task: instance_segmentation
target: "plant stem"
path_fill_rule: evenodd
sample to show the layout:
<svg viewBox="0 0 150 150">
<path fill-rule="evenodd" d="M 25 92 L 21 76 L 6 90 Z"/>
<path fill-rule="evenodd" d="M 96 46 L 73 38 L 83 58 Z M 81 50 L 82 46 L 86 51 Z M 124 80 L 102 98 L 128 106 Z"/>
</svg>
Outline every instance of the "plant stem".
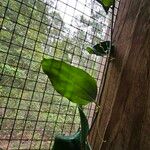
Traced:
<svg viewBox="0 0 150 150">
<path fill-rule="evenodd" d="M 113 32 L 114 31 L 113 27 L 114 19 L 114 12 L 115 4 L 115 0 L 113 0 L 112 10 L 112 14 L 111 27 L 111 35 L 110 39 L 109 52 L 107 56 L 106 65 L 104 72 L 104 77 L 102 81 L 103 83 L 102 82 L 102 87 L 100 93 L 100 97 L 99 95 L 98 99 L 101 99 L 103 91 L 105 85 L 107 70 L 108 72 L 108 67 L 110 62 L 116 58 L 111 57 L 110 54 L 110 49 L 112 48 L 112 44 Z M 100 110 L 100 106 L 95 102 L 97 108 L 98 106 L 98 109 L 99 107 L 98 111 L 96 111 L 95 110 L 96 114 L 92 122 L 89 132 L 89 134 L 92 129 L 100 111 L 99 111 Z M 102 139 L 102 136 L 101 138 L 104 142 L 105 140 Z"/>
</svg>

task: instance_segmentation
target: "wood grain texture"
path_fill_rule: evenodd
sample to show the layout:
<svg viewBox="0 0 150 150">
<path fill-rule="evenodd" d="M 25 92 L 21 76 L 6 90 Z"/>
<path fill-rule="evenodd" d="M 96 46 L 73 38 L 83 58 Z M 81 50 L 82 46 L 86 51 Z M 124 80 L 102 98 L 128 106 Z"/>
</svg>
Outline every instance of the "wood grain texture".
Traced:
<svg viewBox="0 0 150 150">
<path fill-rule="evenodd" d="M 99 114 L 98 118 L 90 135 L 90 139 L 93 150 L 150 150 L 150 0 L 121 0 L 118 14 L 113 36 L 113 42 L 116 48 L 115 52 L 115 56 L 116 60 L 111 63 L 108 70 L 106 82 L 102 96 L 101 103 L 101 110 Z M 106 140 L 106 142 L 102 140 Z"/>
</svg>

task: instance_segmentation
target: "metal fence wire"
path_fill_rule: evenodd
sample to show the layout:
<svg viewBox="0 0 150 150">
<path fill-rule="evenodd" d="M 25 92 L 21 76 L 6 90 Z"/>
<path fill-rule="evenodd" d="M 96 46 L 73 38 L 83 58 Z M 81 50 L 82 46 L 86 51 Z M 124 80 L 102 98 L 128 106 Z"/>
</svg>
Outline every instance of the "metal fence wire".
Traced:
<svg viewBox="0 0 150 150">
<path fill-rule="evenodd" d="M 51 149 L 55 135 L 64 133 L 64 134 L 68 135 L 75 132 L 78 128 L 80 119 L 75 104 L 71 103 L 56 92 L 46 76 L 42 71 L 41 66 L 41 61 L 43 57 L 48 58 L 55 58 L 61 60 L 78 67 L 84 70 L 94 77 L 97 81 L 98 87 L 100 89 L 105 67 L 106 57 L 98 57 L 94 55 L 91 55 L 86 52 L 86 47 L 96 44 L 101 41 L 110 39 L 110 29 L 111 15 L 106 15 L 101 6 L 94 0 L 0 0 L 0 149 L 39 149 Z M 90 123 L 92 119 L 94 111 L 94 105 L 88 105 L 85 110 Z"/>
</svg>

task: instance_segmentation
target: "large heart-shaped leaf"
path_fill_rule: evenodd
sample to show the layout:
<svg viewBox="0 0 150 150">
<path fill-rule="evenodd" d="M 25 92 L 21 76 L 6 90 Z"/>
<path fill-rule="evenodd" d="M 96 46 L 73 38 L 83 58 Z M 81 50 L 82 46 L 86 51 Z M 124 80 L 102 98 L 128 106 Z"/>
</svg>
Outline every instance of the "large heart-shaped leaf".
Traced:
<svg viewBox="0 0 150 150">
<path fill-rule="evenodd" d="M 109 8 L 113 5 L 114 0 L 97 0 L 103 7 L 106 13 L 108 13 Z"/>
<path fill-rule="evenodd" d="M 53 59 L 43 59 L 42 62 L 42 68 L 45 74 L 47 74 L 50 80 L 56 91 L 62 95 L 63 96 L 67 98 L 71 101 L 80 105 L 84 105 L 95 100 L 97 93 L 97 87 L 96 82 L 93 77 L 92 77 L 87 73 L 81 69 L 78 68 L 70 65 L 62 61 L 57 60 Z"/>
</svg>

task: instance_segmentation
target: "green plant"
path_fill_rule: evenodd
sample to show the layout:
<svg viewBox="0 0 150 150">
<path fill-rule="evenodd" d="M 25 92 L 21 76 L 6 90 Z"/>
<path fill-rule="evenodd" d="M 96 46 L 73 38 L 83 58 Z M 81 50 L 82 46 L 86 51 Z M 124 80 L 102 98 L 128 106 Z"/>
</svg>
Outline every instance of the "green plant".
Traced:
<svg viewBox="0 0 150 150">
<path fill-rule="evenodd" d="M 87 119 L 83 111 L 82 106 L 94 101 L 96 97 L 97 93 L 97 87 L 96 82 L 89 74 L 84 71 L 80 69 L 70 65 L 62 61 L 57 60 L 53 59 L 43 59 L 42 62 L 42 67 L 44 72 L 49 78 L 56 91 L 69 100 L 77 104 L 78 104 L 78 108 L 80 116 L 81 128 L 78 132 L 73 135 L 69 136 L 63 136 L 61 135 L 56 137 L 54 145 L 53 150 L 65 149 L 67 150 L 72 149 L 70 150 L 77 149 L 86 149 L 84 150 L 90 149 L 90 147 L 87 140 L 87 136 L 89 131 L 89 127 Z"/>
<path fill-rule="evenodd" d="M 107 55 L 107 54 L 112 55 L 112 54 L 114 50 L 114 46 L 112 45 L 111 41 L 104 41 L 105 42 L 101 42 L 97 44 L 92 47 L 87 47 L 86 49 L 90 54 L 94 54 L 98 56 L 102 56 Z M 107 14 L 110 7 L 112 7 L 112 16 L 111 31 L 111 39 L 112 41 L 112 34 L 113 20 L 114 10 L 115 0 L 95 0 L 98 2 L 102 5 L 106 13 Z M 115 58 L 111 58 L 111 60 L 113 59 Z"/>
<path fill-rule="evenodd" d="M 103 7 L 106 13 L 108 13 L 109 8 L 112 6 L 113 6 L 114 2 L 114 0 L 97 0 Z"/>
<path fill-rule="evenodd" d="M 95 80 L 89 74 L 82 70 L 78 68 L 61 61 L 54 59 L 46 59 L 44 58 L 41 63 L 43 71 L 49 78 L 56 91 L 69 100 L 77 104 L 80 116 L 80 122 L 81 126 L 79 130 L 74 134 L 69 136 L 59 135 L 55 137 L 54 146 L 53 145 L 53 150 L 63 150 L 61 149 L 70 150 L 91 150 L 91 148 L 88 142 L 87 138 L 89 131 L 89 126 L 88 121 L 83 111 L 83 110 L 82 106 L 87 104 L 91 102 L 94 102 L 97 94 L 97 85 Z M 91 54 L 95 54 L 99 56 L 103 56 L 107 54 L 112 52 L 113 48 L 110 41 L 105 41 L 98 44 L 97 44 L 92 47 L 87 47 L 87 51 Z M 101 3 L 107 14 L 109 9 L 114 3 L 114 0 L 96 0 L 100 3 Z"/>
<path fill-rule="evenodd" d="M 87 47 L 86 50 L 91 54 L 96 54 L 98 56 L 102 56 L 107 55 L 111 50 L 111 54 L 113 51 L 113 47 L 112 45 L 110 49 L 111 42 L 109 41 L 103 41 L 105 42 L 100 42 L 100 43 L 95 45 L 92 47 Z"/>
</svg>

